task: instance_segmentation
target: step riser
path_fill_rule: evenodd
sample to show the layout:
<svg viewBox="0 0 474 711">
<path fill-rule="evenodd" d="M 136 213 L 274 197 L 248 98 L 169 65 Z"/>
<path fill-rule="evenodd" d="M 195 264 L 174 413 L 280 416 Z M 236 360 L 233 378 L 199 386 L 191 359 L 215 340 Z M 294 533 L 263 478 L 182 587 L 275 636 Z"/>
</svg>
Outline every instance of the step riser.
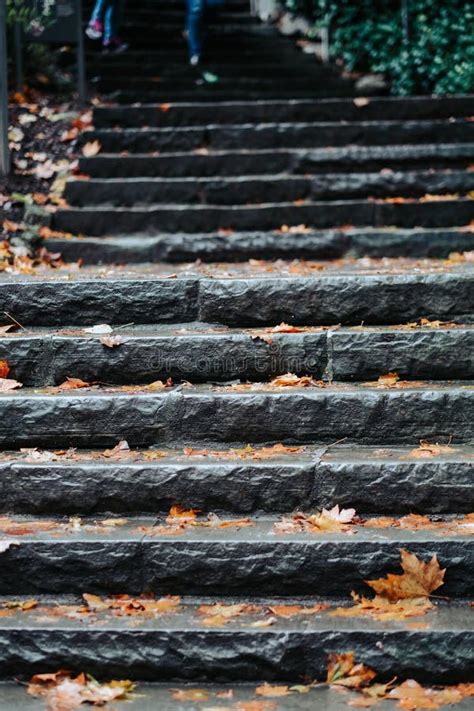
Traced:
<svg viewBox="0 0 474 711">
<path fill-rule="evenodd" d="M 353 154 L 338 160 L 325 159 L 313 154 L 295 149 L 264 153 L 228 153 L 203 155 L 181 153 L 158 156 L 150 155 L 97 156 L 92 158 L 81 158 L 79 164 L 80 172 L 96 177 L 112 178 L 117 177 L 166 177 L 173 178 L 197 176 L 201 177 L 262 175 L 284 173 L 296 175 L 322 173 L 323 175 L 337 173 L 378 172 L 389 169 L 393 171 L 412 171 L 434 169 L 446 170 L 467 169 L 474 159 L 467 153 L 443 157 L 439 154 L 414 156 L 409 154 L 396 158 L 391 151 L 379 159 Z M 469 154 L 474 152 L 471 148 Z"/>
<path fill-rule="evenodd" d="M 0 671 L 1 677 L 30 678 L 33 673 L 56 672 L 58 659 L 65 668 L 80 673 L 84 668 L 96 678 L 129 678 L 154 681 L 187 680 L 218 680 L 224 682 L 275 680 L 301 683 L 301 679 L 325 679 L 328 655 L 334 651 L 349 650 L 388 679 L 395 676 L 413 678 L 426 683 L 454 683 L 472 679 L 474 636 L 472 632 L 448 630 L 442 632 L 393 630 L 383 632 L 358 630 L 341 633 L 326 631 L 309 632 L 267 631 L 264 635 L 245 630 L 185 630 L 122 630 L 118 632 L 110 629 L 90 630 L 85 627 L 79 630 L 5 629 L 0 631 L 1 658 Z M 173 708 L 185 708 L 173 700 Z M 141 703 L 148 701 L 145 693 Z M 278 671 L 274 669 L 278 658 Z"/>
<path fill-rule="evenodd" d="M 201 76 L 195 69 L 187 65 L 185 56 L 176 58 L 173 62 L 158 58 L 154 61 L 146 61 L 142 56 L 132 60 L 128 54 L 112 64 L 105 63 L 102 58 L 95 63 L 89 62 L 89 75 L 92 79 L 113 80 L 118 76 L 133 77 L 140 70 L 140 77 L 159 77 L 163 80 L 175 79 L 179 81 L 192 78 L 195 80 Z M 297 62 L 293 60 L 283 67 L 269 57 L 249 59 L 244 55 L 237 64 L 237 58 L 227 57 L 222 56 L 218 62 L 214 56 L 211 62 L 206 62 L 206 70 L 216 74 L 220 77 L 227 77 L 235 72 L 238 76 L 257 77 L 271 79 L 278 77 L 284 78 L 315 79 L 323 75 L 327 77 L 326 70 L 318 70 L 317 65 L 308 65 L 306 61 Z M 135 108 L 131 111 L 135 116 Z M 141 125 L 147 125 L 144 121 Z"/>
<path fill-rule="evenodd" d="M 474 390 L 458 387 L 438 390 L 434 387 L 423 389 L 333 391 L 322 389 L 291 389 L 290 393 L 281 391 L 245 392 L 194 391 L 188 390 L 137 395 L 116 393 L 49 396 L 6 395 L 0 399 L 0 446 L 4 448 L 83 446 L 109 446 L 124 438 L 133 446 L 166 445 L 175 442 L 254 442 L 283 441 L 332 443 L 342 439 L 363 444 L 415 444 L 421 439 L 438 440 L 455 436 L 458 443 L 471 442 L 474 416 Z"/>
<path fill-rule="evenodd" d="M 190 151 L 204 147 L 210 150 L 259 149 L 284 148 L 311 148 L 333 146 L 342 146 L 347 144 L 360 145 L 433 144 L 437 142 L 446 144 L 455 143 L 468 143 L 474 139 L 474 122 L 462 122 L 443 125 L 435 123 L 426 125 L 410 123 L 392 126 L 383 124 L 378 126 L 359 124 L 337 126 L 320 124 L 297 126 L 278 125 L 217 128 L 213 123 L 210 127 L 173 129 L 165 128 L 146 131 L 130 129 L 126 131 L 97 130 L 85 133 L 82 138 L 83 142 L 99 140 L 103 152 L 110 153 L 127 150 L 131 152 L 143 152 L 164 151 L 169 152 Z M 169 82 L 176 84 L 176 80 L 170 78 Z"/>
<path fill-rule="evenodd" d="M 363 584 L 364 580 L 377 578 L 398 568 L 400 556 L 400 541 L 355 542 L 351 536 L 332 543 L 309 534 L 304 541 L 279 540 L 278 536 L 262 541 L 219 541 L 206 540 L 192 541 L 182 536 L 175 539 L 131 541 L 98 537 L 95 542 L 50 540 L 40 542 L 22 541 L 2 555 L 2 576 L 0 592 L 6 595 L 34 595 L 40 593 L 127 593 L 137 595 L 149 590 L 157 593 L 217 595 L 269 595 L 278 590 L 278 595 L 322 595 L 342 597 L 350 594 L 351 590 L 367 589 Z M 410 552 L 427 559 L 436 553 L 441 563 L 447 570 L 442 592 L 445 596 L 470 598 L 474 593 L 474 585 L 471 574 L 474 564 L 474 548 L 468 540 L 411 541 L 408 536 Z"/>
<path fill-rule="evenodd" d="M 403 99 L 377 98 L 371 99 L 367 105 L 359 107 L 351 100 L 337 99 L 316 102 L 311 100 L 274 102 L 238 103 L 229 104 L 219 103 L 211 107 L 198 103 L 183 105 L 173 105 L 164 113 L 157 104 L 147 106 L 97 107 L 94 111 L 94 123 L 96 127 L 133 126 L 179 126 L 208 124 L 210 114 L 214 124 L 224 124 L 271 122 L 363 121 L 412 120 L 431 120 L 474 115 L 474 98 L 469 97 L 436 99 L 414 97 Z M 147 54 L 145 53 L 136 59 L 140 66 L 146 60 Z M 236 62 L 242 61 L 242 54 L 235 58 Z"/>
<path fill-rule="evenodd" d="M 281 93 L 285 90 L 289 96 L 295 92 L 316 92 L 322 95 L 326 92 L 327 78 L 313 76 L 306 78 L 298 76 L 292 78 L 266 77 L 260 77 L 256 71 L 249 76 L 241 75 L 232 77 L 233 71 L 223 72 L 218 72 L 219 80 L 216 84 L 206 81 L 199 76 L 180 79 L 166 78 L 155 73 L 152 77 L 140 79 L 125 75 L 124 79 L 110 78 L 99 78 L 94 82 L 94 86 L 98 91 L 106 93 L 129 91 L 146 93 L 158 91 L 162 94 L 167 91 L 172 97 L 176 91 L 185 92 L 199 91 L 203 87 L 209 87 L 209 90 L 220 92 L 225 91 L 257 91 L 263 94 L 270 92 Z"/>
<path fill-rule="evenodd" d="M 474 232 L 463 231 L 438 230 L 431 232 L 394 230 L 385 232 L 370 232 L 354 234 L 341 232 L 301 233 L 259 233 L 235 234 L 223 237 L 217 234 L 205 235 L 197 233 L 192 235 L 159 235 L 147 238 L 131 236 L 127 238 L 79 238 L 75 240 L 57 238 L 45 240 L 45 246 L 52 252 L 61 252 L 65 261 L 83 260 L 85 264 L 110 263 L 179 262 L 200 259 L 204 262 L 221 261 L 244 261 L 250 259 L 334 259 L 345 256 L 362 257 L 428 257 L 447 258 L 451 252 L 462 252 L 474 250 Z"/>
<path fill-rule="evenodd" d="M 415 227 L 438 227 L 469 224 L 474 217 L 474 200 L 460 200 L 454 199 L 440 202 L 410 203 L 384 203 L 351 201 L 315 202 L 305 205 L 298 205 L 279 203 L 256 206 L 217 206 L 189 207 L 182 204 L 181 209 L 167 206 L 143 208 L 117 208 L 107 207 L 67 209 L 59 211 L 52 216 L 53 229 L 92 236 L 126 234 L 137 232 L 150 235 L 154 231 L 175 232 L 212 232 L 222 228 L 237 230 L 274 230 L 283 225 L 305 225 L 323 229 L 345 225 L 382 227 L 388 225 L 408 228 Z"/>
<path fill-rule="evenodd" d="M 124 515 L 147 513 L 165 514 L 175 504 L 217 513 L 243 515 L 289 513 L 295 510 L 319 510 L 333 507 L 337 501 L 340 507 L 354 507 L 359 514 L 406 514 L 417 512 L 425 514 L 470 513 L 474 508 L 472 480 L 473 462 L 416 460 L 390 462 L 334 462 L 255 464 L 250 461 L 202 463 L 194 464 L 192 457 L 184 463 L 148 463 L 127 465 L 120 463 L 27 464 L 19 462 L 0 462 L 0 511 L 7 513 L 42 515 L 91 515 L 109 512 Z"/>
<path fill-rule="evenodd" d="M 160 90 L 159 84 L 152 91 L 121 91 L 115 92 L 109 96 L 110 100 L 122 104 L 127 104 L 139 102 L 145 103 L 160 102 L 187 102 L 191 101 L 208 102 L 212 104 L 217 100 L 228 102 L 239 101 L 258 101 L 263 99 L 274 100 L 290 100 L 296 98 L 305 98 L 308 94 L 308 90 L 278 89 L 280 88 L 256 90 L 245 89 L 224 90 L 217 85 L 206 83 L 205 87 L 198 86 L 193 90 L 183 90 L 167 91 Z M 351 87 L 347 87 L 343 84 L 338 85 L 334 82 L 330 87 L 320 91 L 311 92 L 312 97 L 323 99 L 329 97 L 352 96 L 353 92 Z"/>
<path fill-rule="evenodd" d="M 388 196 L 421 197 L 428 193 L 439 194 L 466 193 L 474 189 L 474 173 L 457 172 L 452 174 L 443 173 L 437 174 L 423 173 L 395 173 L 386 175 L 374 174 L 329 175 L 306 178 L 259 179 L 227 180 L 218 178 L 208 181 L 190 180 L 173 182 L 164 180 L 102 181 L 70 181 L 67 185 L 65 196 L 70 205 L 80 207 L 104 204 L 120 207 L 133 207 L 142 204 L 191 204 L 232 205 L 268 202 L 277 203 L 304 199 L 312 201 L 372 197 L 384 198 Z"/>
<path fill-rule="evenodd" d="M 71 374 L 88 382 L 96 381 L 128 384 L 147 383 L 159 379 L 188 380 L 194 382 L 229 380 L 240 378 L 244 380 L 261 381 L 282 373 L 291 372 L 301 375 L 310 374 L 316 378 L 331 377 L 336 381 L 377 379 L 379 375 L 391 371 L 406 379 L 474 379 L 474 329 L 447 331 L 387 331 L 379 333 L 338 331 L 327 333 L 279 335 L 261 334 L 272 340 L 270 344 L 249 334 L 215 336 L 123 337 L 124 341 L 119 347 L 111 349 L 104 346 L 99 339 L 50 337 L 0 338 L 0 360 L 7 360 L 12 369 L 11 375 L 26 386 L 36 387 L 61 384 Z"/>
<path fill-rule="evenodd" d="M 358 324 L 397 324 L 422 318 L 448 320 L 471 324 L 474 312 L 472 278 L 462 274 L 437 273 L 430 275 L 394 275 L 389 279 L 383 275 L 304 278 L 255 278 L 222 280 L 214 279 L 181 279 L 65 282 L 0 283 L 0 310 L 11 314 L 24 325 L 45 326 L 76 324 L 89 325 L 100 323 L 154 323 L 198 321 L 231 325 L 272 325 L 282 322 L 305 325 Z"/>
</svg>

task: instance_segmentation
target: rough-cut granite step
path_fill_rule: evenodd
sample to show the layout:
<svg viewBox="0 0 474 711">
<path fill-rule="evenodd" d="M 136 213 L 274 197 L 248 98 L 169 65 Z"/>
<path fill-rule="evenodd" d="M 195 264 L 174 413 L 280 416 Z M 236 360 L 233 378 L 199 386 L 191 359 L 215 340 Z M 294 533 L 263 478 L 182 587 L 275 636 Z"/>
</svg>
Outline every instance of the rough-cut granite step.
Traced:
<svg viewBox="0 0 474 711">
<path fill-rule="evenodd" d="M 183 104 L 169 103 L 163 111 L 158 104 L 123 106 L 99 106 L 94 109 L 94 123 L 96 127 L 164 126 L 207 125 L 210 119 L 219 125 L 249 122 L 261 123 L 276 122 L 356 121 L 429 120 L 469 117 L 474 113 L 474 97 L 374 97 L 366 102 L 356 102 L 352 99 L 288 100 L 277 102 L 260 101 L 250 102 L 217 102 L 213 105 L 196 102 Z M 149 52 L 137 53 L 130 52 L 126 57 L 135 56 L 140 67 L 148 56 Z M 118 58 L 101 58 L 101 63 L 108 61 L 116 65 Z M 242 61 L 242 56 L 236 56 L 233 61 Z"/>
<path fill-rule="evenodd" d="M 110 348 L 100 340 L 102 336 L 89 334 L 77 326 L 56 331 L 49 329 L 33 329 L 0 336 L 0 360 L 7 360 L 11 368 L 11 376 L 28 386 L 60 385 L 71 374 L 87 382 L 134 384 L 169 378 L 194 382 L 225 381 L 236 379 L 259 381 L 287 372 L 338 381 L 376 380 L 382 373 L 395 372 L 403 379 L 474 379 L 474 326 L 457 325 L 436 327 L 429 326 L 371 327 L 339 328 L 324 330 L 318 327 L 295 333 L 272 333 L 270 329 L 236 329 L 203 324 L 152 325 L 119 328 L 114 335 L 120 336 L 121 342 L 117 347 Z"/>
<path fill-rule="evenodd" d="M 240 205 L 152 204 L 144 206 L 122 207 L 111 207 L 107 205 L 62 209 L 52 215 L 52 225 L 54 229 L 97 236 L 104 234 L 122 234 L 128 232 L 159 230 L 167 232 L 210 232 L 221 229 L 248 230 L 270 230 L 279 228 L 282 224 L 291 225 L 305 224 L 317 228 L 337 227 L 344 224 L 379 227 L 390 225 L 408 228 L 419 227 L 444 227 L 467 224 L 474 219 L 474 200 L 452 197 L 439 201 L 419 201 L 395 202 L 351 200 L 335 200 L 330 202 L 314 201 L 265 203 L 258 205 Z"/>
<path fill-rule="evenodd" d="M 100 450 L 81 450 L 68 455 L 37 452 L 3 453 L 0 458 L 0 510 L 5 513 L 36 514 L 92 515 L 107 512 L 118 514 L 165 513 L 175 504 L 221 514 L 252 515 L 256 513 L 288 513 L 294 510 L 332 508 L 336 503 L 341 507 L 354 507 L 359 514 L 406 514 L 417 512 L 425 514 L 470 513 L 474 507 L 474 451 L 472 447 L 452 446 L 441 455 L 408 447 L 389 448 L 310 445 L 279 454 L 257 448 L 249 451 L 242 445 L 233 452 L 213 444 L 193 452 L 189 450 L 146 450 L 122 452 L 119 460 Z"/>
<path fill-rule="evenodd" d="M 171 445 L 175 442 L 194 443 L 219 441 L 234 443 L 242 440 L 252 442 L 281 441 L 303 443 L 315 442 L 332 443 L 342 439 L 363 444 L 416 444 L 420 439 L 439 440 L 455 437 L 458 443 L 472 443 L 472 424 L 474 416 L 474 386 L 457 383 L 406 383 L 399 388 L 384 388 L 374 384 L 340 384 L 311 388 L 252 387 L 236 390 L 230 386 L 174 386 L 165 390 L 151 391 L 140 387 L 124 390 L 105 388 L 42 393 L 26 389 L 0 394 L 0 447 L 7 448 L 35 446 L 57 447 L 113 445 L 126 438 L 133 446 Z"/>
<path fill-rule="evenodd" d="M 381 145 L 435 143 L 468 143 L 474 139 L 474 127 L 472 122 L 460 120 L 357 122 L 344 124 L 336 123 L 275 123 L 232 125 L 220 125 L 215 123 L 205 126 L 144 128 L 98 129 L 85 132 L 81 138 L 81 142 L 99 141 L 104 152 L 117 152 L 125 150 L 140 152 L 193 150 L 204 146 L 210 150 L 230 150 L 244 146 L 248 149 L 289 148 L 310 148 L 348 145 Z M 175 77 L 168 80 L 176 82 Z"/>
<path fill-rule="evenodd" d="M 426 194 L 443 195 L 457 193 L 467 194 L 474 189 L 474 172 L 456 171 L 410 171 L 410 172 L 327 174 L 301 176 L 281 175 L 277 177 L 259 176 L 234 178 L 216 176 L 212 178 L 144 178 L 89 179 L 70 179 L 66 185 L 65 197 L 70 205 L 84 207 L 91 205 L 126 207 L 163 203 L 173 204 L 246 205 L 253 203 L 328 200 L 340 199 L 399 197 L 422 197 Z"/>
<path fill-rule="evenodd" d="M 177 233 L 165 234 L 158 232 L 152 237 L 140 233 L 114 237 L 50 237 L 44 242 L 50 252 L 60 252 L 65 260 L 73 262 L 82 259 L 85 264 L 111 263 L 178 262 L 199 259 L 204 262 L 256 259 L 332 259 L 350 256 L 357 257 L 429 257 L 446 258 L 453 252 L 465 252 L 474 250 L 474 230 L 441 228 L 424 229 L 368 228 L 317 231 L 306 228 L 295 228 L 283 231 L 231 233 Z"/>
<path fill-rule="evenodd" d="M 348 146 L 331 148 L 216 151 L 208 153 L 206 149 L 194 152 L 168 153 L 160 155 L 138 154 L 126 155 L 102 154 L 89 158 L 82 157 L 79 162 L 80 172 L 96 177 L 177 177 L 196 176 L 209 177 L 229 175 L 236 176 L 286 173 L 293 174 L 349 172 L 377 172 L 388 170 L 467 169 L 474 159 L 474 143 L 463 144 L 368 146 Z"/>
<path fill-rule="evenodd" d="M 296 266 L 279 264 L 276 268 L 264 263 L 258 273 L 253 267 L 221 264 L 210 271 L 205 265 L 134 265 L 105 272 L 99 268 L 90 267 L 70 272 L 66 269 L 37 275 L 0 275 L 0 312 L 7 312 L 24 326 L 83 325 L 103 323 L 128 324 L 200 321 L 232 325 L 273 326 L 283 321 L 304 326 L 342 324 L 346 325 L 404 323 L 421 318 L 451 320 L 472 324 L 474 309 L 474 271 L 469 263 L 450 266 L 430 262 L 424 266 L 406 261 L 400 265 L 387 263 L 363 266 L 315 265 L 315 269 L 295 275 Z"/>
<path fill-rule="evenodd" d="M 328 656 L 337 649 L 349 650 L 384 677 L 414 677 L 423 682 L 458 682 L 470 676 L 473 662 L 474 628 L 465 611 L 467 604 L 439 604 L 436 610 L 422 618 L 426 625 L 423 629 L 412 629 L 409 622 L 373 622 L 363 619 L 348 620 L 330 616 L 330 611 L 276 620 L 267 628 L 252 628 L 252 622 L 271 618 L 270 608 L 282 600 L 263 599 L 244 600 L 262 611 L 243 615 L 220 628 L 206 626 L 197 610 L 199 603 L 185 601 L 178 611 L 148 619 L 139 616 L 117 617 L 108 612 L 71 619 L 48 615 L 55 605 L 79 606 L 79 600 L 63 597 L 40 601 L 37 610 L 13 613 L 11 617 L 2 618 L 0 630 L 0 673 L 2 677 L 27 677 L 39 672 L 58 671 L 54 665 L 59 658 L 70 671 L 79 672 L 85 669 L 95 677 L 124 678 L 159 681 L 193 680 L 229 682 L 242 681 L 292 681 L 325 680 Z M 304 697 L 317 704 L 324 689 L 315 689 L 306 694 L 296 694 L 291 698 Z M 139 685 L 140 703 L 147 704 L 147 688 Z M 313 709 L 317 707 L 297 704 L 282 708 Z M 172 700 L 169 688 L 163 690 L 161 698 Z M 254 685 L 246 694 L 258 701 Z M 320 600 L 305 600 L 304 605 L 316 603 Z M 174 701 L 172 709 L 185 707 Z M 222 600 L 206 599 L 208 605 Z M 245 695 L 239 690 L 235 698 Z"/>
<path fill-rule="evenodd" d="M 32 521 L 46 522 L 52 519 L 32 519 L 17 517 L 23 535 L 7 535 L 16 542 L 1 554 L 2 570 L 0 593 L 8 596 L 45 594 L 120 593 L 138 594 L 145 592 L 197 595 L 274 595 L 276 590 L 281 595 L 349 596 L 351 590 L 369 592 L 364 581 L 399 570 L 400 549 L 405 548 L 425 561 L 436 555 L 446 571 L 442 593 L 448 597 L 469 598 L 474 594 L 474 584 L 471 573 L 474 562 L 474 545 L 470 536 L 452 532 L 443 534 L 421 529 L 352 527 L 354 532 L 323 534 L 301 533 L 275 534 L 273 527 L 278 518 L 254 518 L 252 526 L 215 528 L 189 527 L 176 534 L 153 532 L 160 520 L 155 516 L 130 518 L 120 526 L 102 525 L 94 519 L 73 520 L 61 519 L 48 530 L 31 533 Z"/>
</svg>

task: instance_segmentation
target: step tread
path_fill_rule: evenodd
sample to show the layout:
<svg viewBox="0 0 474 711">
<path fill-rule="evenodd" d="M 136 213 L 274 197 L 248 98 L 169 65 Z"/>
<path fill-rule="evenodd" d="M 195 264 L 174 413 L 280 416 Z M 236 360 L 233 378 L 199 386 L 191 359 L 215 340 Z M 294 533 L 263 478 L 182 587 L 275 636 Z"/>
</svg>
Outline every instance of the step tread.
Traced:
<svg viewBox="0 0 474 711">
<path fill-rule="evenodd" d="M 355 466 L 368 463 L 375 467 L 397 466 L 418 468 L 448 462 L 469 462 L 474 459 L 474 445 L 450 444 L 446 451 L 433 452 L 425 457 L 408 457 L 418 447 L 362 445 L 295 445 L 296 451 L 282 451 L 272 455 L 261 445 L 251 448 L 250 453 L 245 451 L 250 445 L 244 444 L 228 449 L 221 442 L 207 443 L 205 447 L 174 449 L 168 446 L 159 447 L 159 456 L 153 457 L 155 450 L 134 448 L 115 457 L 96 449 L 75 449 L 68 454 L 61 449 L 58 454 L 44 450 L 0 451 L 0 469 L 13 466 L 17 468 L 79 468 L 88 467 L 100 469 L 104 467 L 123 468 L 135 467 L 157 469 L 171 465 L 184 466 L 228 468 L 239 467 L 271 468 L 283 463 L 290 468 L 322 463 L 328 465 L 349 464 Z M 258 454 L 263 447 L 263 457 Z"/>
<path fill-rule="evenodd" d="M 211 639 L 216 633 L 216 629 L 234 633 L 240 631 L 259 637 L 272 637 L 275 633 L 308 634 L 325 631 L 344 632 L 354 632 L 361 630 L 393 632 L 404 629 L 412 630 L 414 617 L 398 621 L 380 621 L 367 616 L 348 618 L 334 616 L 330 614 L 336 607 L 350 607 L 350 601 L 305 596 L 288 599 L 280 597 L 250 598 L 235 597 L 227 598 L 205 597 L 194 598 L 184 596 L 179 598 L 179 607 L 167 613 L 143 615 L 118 615 L 109 609 L 88 614 L 84 612 L 85 603 L 80 597 L 63 595 L 53 598 L 41 595 L 37 597 L 38 607 L 26 611 L 12 609 L 9 615 L 2 616 L 0 620 L 0 630 L 29 629 L 33 633 L 39 629 L 64 631 L 85 628 L 99 635 L 102 631 L 115 630 L 119 632 L 143 629 L 190 633 L 196 630 L 207 632 Z M 434 634 L 445 631 L 474 632 L 474 614 L 469 614 L 467 601 L 458 600 L 449 603 L 437 602 L 433 610 L 427 612 L 421 619 L 427 625 L 427 629 L 421 630 L 421 634 Z M 198 612 L 201 605 L 230 604 L 255 605 L 256 611 L 236 616 L 227 623 L 214 627 L 205 624 L 206 616 Z M 312 614 L 295 615 L 290 618 L 272 616 L 268 607 L 292 604 L 310 608 L 315 605 L 328 605 L 328 608 Z M 273 617 L 274 623 L 267 627 L 253 628 L 252 622 L 267 619 Z M 12 597 L 0 596 L 0 608 L 11 602 Z M 13 600 L 18 603 L 27 602 L 32 598 L 24 596 L 15 596 Z M 62 614 L 62 607 L 72 608 Z"/>
<path fill-rule="evenodd" d="M 266 702 L 268 710 L 274 708 L 274 699 L 266 699 L 256 694 L 255 690 L 259 682 L 251 684 L 234 683 L 230 686 L 209 684 L 199 682 L 184 684 L 175 681 L 167 684 L 141 682 L 137 685 L 136 696 L 127 701 L 125 709 L 133 711 L 154 711 L 158 708 L 162 711 L 186 711 L 197 707 L 188 702 L 179 703 L 179 692 L 192 696 L 193 689 L 203 690 L 207 693 L 203 697 L 216 704 L 213 708 L 228 709 L 240 708 L 235 704 L 241 704 L 241 708 L 245 708 L 245 704 Z M 279 711 L 312 711 L 316 708 L 323 708 L 329 711 L 350 711 L 349 701 L 358 702 L 361 695 L 354 692 L 343 693 L 325 685 L 312 689 L 309 693 L 291 694 L 277 698 Z M 0 686 L 0 705 L 3 711 L 40 711 L 44 711 L 44 702 L 27 694 L 23 685 L 19 683 L 10 683 L 2 682 Z M 458 711 L 469 711 L 472 707 L 472 699 L 466 698 L 462 702 L 450 704 L 449 708 Z M 399 707 L 396 701 L 384 700 L 383 707 L 384 711 L 397 711 Z M 101 674 L 108 680 L 107 673 Z M 265 705 L 256 707 L 265 709 Z M 231 697 L 224 695 L 231 692 Z M 52 671 L 57 671 L 55 667 Z"/>
<path fill-rule="evenodd" d="M 139 515 L 126 517 L 106 516 L 65 517 L 38 515 L 40 516 L 18 515 L 0 516 L 0 542 L 12 542 L 11 547 L 1 553 L 4 560 L 15 557 L 16 552 L 21 552 L 26 545 L 47 544 L 53 547 L 65 544 L 74 547 L 79 543 L 87 545 L 102 544 L 113 552 L 115 545 L 129 543 L 141 546 L 157 543 L 173 547 L 185 547 L 188 543 L 225 545 L 231 543 L 256 546 L 256 550 L 262 545 L 267 544 L 276 550 L 290 545 L 320 548 L 327 545 L 342 546 L 346 544 L 356 549 L 368 544 L 375 546 L 394 545 L 401 547 L 424 543 L 435 549 L 437 545 L 442 547 L 454 541 L 470 546 L 474 532 L 474 524 L 468 522 L 460 532 L 453 527 L 436 531 L 424 528 L 391 526 L 371 527 L 367 525 L 351 524 L 346 532 L 327 532 L 315 533 L 307 532 L 275 533 L 274 526 L 282 520 L 282 516 L 254 515 L 247 517 L 230 514 L 221 519 L 229 525 L 220 526 L 209 525 L 184 526 L 178 531 L 164 532 L 161 527 L 165 524 L 165 516 Z M 448 524 L 464 516 L 449 515 L 435 516 L 437 525 Z M 208 522 L 204 515 L 196 521 Z M 366 522 L 377 521 L 378 517 L 371 517 Z M 19 526 L 16 533 L 12 526 L 13 522 Z M 238 523 L 249 520 L 251 525 Z M 230 548 L 227 555 L 232 556 Z M 115 519 L 119 524 L 112 524 Z"/>
</svg>

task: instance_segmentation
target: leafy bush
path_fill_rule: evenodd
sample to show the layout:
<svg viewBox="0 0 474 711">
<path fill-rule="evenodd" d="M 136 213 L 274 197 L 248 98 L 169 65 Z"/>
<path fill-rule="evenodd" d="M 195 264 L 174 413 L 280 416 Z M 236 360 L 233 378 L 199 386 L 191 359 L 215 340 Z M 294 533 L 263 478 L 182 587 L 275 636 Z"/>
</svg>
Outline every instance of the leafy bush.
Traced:
<svg viewBox="0 0 474 711">
<path fill-rule="evenodd" d="M 403 0 L 284 0 L 289 11 L 303 13 L 313 18 L 317 26 L 329 23 L 331 55 L 335 58 L 340 58 L 347 69 L 378 72 L 384 73 L 391 83 L 392 93 L 401 95 L 421 93 L 448 94 L 472 92 L 474 87 L 474 2 L 470 0 L 405 0 L 407 25 L 402 20 Z"/>
</svg>

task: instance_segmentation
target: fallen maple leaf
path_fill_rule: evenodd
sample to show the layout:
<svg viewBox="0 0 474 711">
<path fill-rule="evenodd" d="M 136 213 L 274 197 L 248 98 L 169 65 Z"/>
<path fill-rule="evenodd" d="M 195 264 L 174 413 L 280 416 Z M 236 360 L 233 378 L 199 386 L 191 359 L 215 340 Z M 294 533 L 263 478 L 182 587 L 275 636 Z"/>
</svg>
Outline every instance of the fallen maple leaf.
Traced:
<svg viewBox="0 0 474 711">
<path fill-rule="evenodd" d="M 0 360 L 0 379 L 7 379 L 10 372 L 10 367 L 7 361 L 5 360 Z"/>
<path fill-rule="evenodd" d="M 309 607 L 298 605 L 273 605 L 268 608 L 270 612 L 278 617 L 289 618 L 300 615 L 310 615 L 317 614 L 329 608 L 329 604 L 324 603 L 320 603 Z"/>
<path fill-rule="evenodd" d="M 367 584 L 378 594 L 392 601 L 396 601 L 411 598 L 427 597 L 444 583 L 445 570 L 440 567 L 436 555 L 427 563 L 405 549 L 401 549 L 401 566 L 404 572 L 400 575 L 390 573 L 386 577 L 375 580 L 366 580 Z"/>
<path fill-rule="evenodd" d="M 82 154 L 86 157 L 92 157 L 98 154 L 101 150 L 101 146 L 100 141 L 96 140 L 92 142 L 85 143 L 82 149 Z"/>
</svg>

